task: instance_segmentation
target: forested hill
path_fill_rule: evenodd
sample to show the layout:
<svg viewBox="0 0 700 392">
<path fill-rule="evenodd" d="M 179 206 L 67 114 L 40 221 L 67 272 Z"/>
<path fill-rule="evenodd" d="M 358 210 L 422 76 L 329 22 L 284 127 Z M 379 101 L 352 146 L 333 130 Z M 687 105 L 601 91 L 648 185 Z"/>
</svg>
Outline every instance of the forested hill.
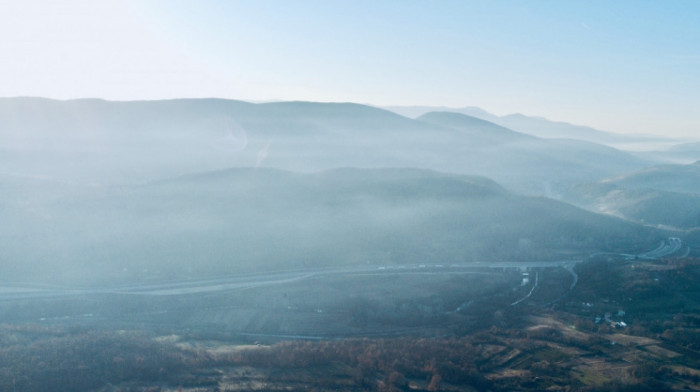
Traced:
<svg viewBox="0 0 700 392">
<path fill-rule="evenodd" d="M 11 190 L 1 196 L 5 224 L 0 229 L 3 277 L 68 282 L 115 282 L 145 279 L 218 275 L 227 273 L 338 266 L 450 263 L 497 260 L 530 261 L 583 257 L 595 251 L 638 252 L 654 248 L 665 234 L 657 230 L 581 210 L 550 199 L 513 195 L 488 179 L 412 169 L 340 169 L 303 174 L 273 169 L 247 168 L 204 173 L 138 186 L 104 187 L 79 187 L 34 179 L 10 180 L 4 176 L 2 188 Z"/>
</svg>

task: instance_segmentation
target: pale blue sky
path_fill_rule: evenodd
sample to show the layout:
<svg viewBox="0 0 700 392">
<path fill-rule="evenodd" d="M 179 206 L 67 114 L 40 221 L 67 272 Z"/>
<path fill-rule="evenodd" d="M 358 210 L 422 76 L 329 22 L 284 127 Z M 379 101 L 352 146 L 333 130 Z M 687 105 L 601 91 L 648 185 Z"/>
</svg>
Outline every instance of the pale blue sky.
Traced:
<svg viewBox="0 0 700 392">
<path fill-rule="evenodd" d="M 187 97 L 217 97 L 250 100 L 348 101 L 381 105 L 416 105 L 477 106 L 497 114 L 518 112 L 588 125 L 611 131 L 693 136 L 700 137 L 700 1 L 381 1 L 318 1 L 112 0 L 1 1 L 0 6 L 0 96 L 40 96 L 63 99 L 90 97 L 123 100 Z"/>
</svg>

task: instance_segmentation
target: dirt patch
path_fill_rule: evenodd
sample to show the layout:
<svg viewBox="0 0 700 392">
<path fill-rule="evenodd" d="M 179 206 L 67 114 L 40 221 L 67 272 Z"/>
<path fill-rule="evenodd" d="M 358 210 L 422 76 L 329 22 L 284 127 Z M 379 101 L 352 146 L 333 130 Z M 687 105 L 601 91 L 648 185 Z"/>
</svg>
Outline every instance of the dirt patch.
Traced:
<svg viewBox="0 0 700 392">
<path fill-rule="evenodd" d="M 675 358 L 681 356 L 682 354 L 664 348 L 657 345 L 650 345 L 644 347 L 645 350 L 662 357 L 667 358 Z"/>
<path fill-rule="evenodd" d="M 661 343 L 657 340 L 645 337 L 629 335 L 619 333 L 615 333 L 617 334 L 604 335 L 604 337 L 612 342 L 613 341 L 624 346 L 641 346 L 656 345 Z"/>
<path fill-rule="evenodd" d="M 485 377 L 491 380 L 497 380 L 507 378 L 517 378 L 526 379 L 531 377 L 531 371 L 522 369 L 504 369 L 500 371 L 492 373 Z"/>
<path fill-rule="evenodd" d="M 551 328 L 556 330 L 560 332 L 565 336 L 572 339 L 579 340 L 583 341 L 589 339 L 589 334 L 576 330 L 576 329 L 550 317 L 533 316 L 529 319 L 536 325 L 534 325 L 526 329 L 532 331 L 536 331 L 540 329 Z"/>
</svg>

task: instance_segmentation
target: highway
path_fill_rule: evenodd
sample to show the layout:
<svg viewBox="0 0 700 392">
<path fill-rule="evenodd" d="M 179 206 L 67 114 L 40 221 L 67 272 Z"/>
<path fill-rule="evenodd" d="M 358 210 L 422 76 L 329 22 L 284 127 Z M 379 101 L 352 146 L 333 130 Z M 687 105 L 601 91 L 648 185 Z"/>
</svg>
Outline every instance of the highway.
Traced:
<svg viewBox="0 0 700 392">
<path fill-rule="evenodd" d="M 564 268 L 572 274 L 573 281 L 569 290 L 573 289 L 578 279 L 573 267 L 583 260 L 544 261 L 518 261 L 472 262 L 445 264 L 384 265 L 380 266 L 367 265 L 344 267 L 333 267 L 280 271 L 265 273 L 253 273 L 232 275 L 214 278 L 200 278 L 141 283 L 111 287 L 99 287 L 77 288 L 73 287 L 9 282 L 0 284 L 0 301 L 7 300 L 83 295 L 108 294 L 159 296 L 188 295 L 231 291 L 296 282 L 311 278 L 327 276 L 366 274 L 376 275 L 415 274 L 462 274 L 485 273 L 484 269 L 508 269 L 517 268 L 523 270 L 538 268 Z M 680 251 L 683 247 L 680 239 L 673 237 L 661 243 L 656 249 L 635 256 L 639 259 L 653 260 L 672 255 Z M 629 258 L 625 253 L 616 255 Z"/>
<path fill-rule="evenodd" d="M 669 239 L 664 241 L 655 249 L 637 256 L 640 259 L 656 260 L 665 257 L 672 255 L 680 251 L 682 247 L 682 242 L 680 238 L 674 237 L 670 237 Z"/>
<path fill-rule="evenodd" d="M 40 298 L 60 296 L 106 294 L 141 295 L 164 296 L 220 292 L 253 288 L 264 286 L 290 283 L 315 277 L 364 274 L 375 275 L 417 274 L 462 274 L 485 273 L 483 269 L 504 269 L 517 268 L 525 270 L 530 268 L 567 267 L 578 262 L 567 260 L 551 262 L 545 261 L 519 262 L 515 261 L 455 263 L 448 265 L 417 264 L 409 265 L 338 267 L 291 270 L 279 272 L 235 275 L 213 278 L 187 279 L 111 287 L 91 288 L 81 288 L 13 283 L 0 284 L 0 300 L 31 298 Z"/>
</svg>

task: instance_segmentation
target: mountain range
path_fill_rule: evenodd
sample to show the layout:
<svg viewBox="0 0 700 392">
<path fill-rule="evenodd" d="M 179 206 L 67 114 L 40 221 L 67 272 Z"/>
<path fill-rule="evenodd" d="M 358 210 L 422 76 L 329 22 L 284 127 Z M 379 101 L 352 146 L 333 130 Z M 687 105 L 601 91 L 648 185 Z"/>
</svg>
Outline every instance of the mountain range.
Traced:
<svg viewBox="0 0 700 392">
<path fill-rule="evenodd" d="M 39 98 L 6 98 L 0 100 L 0 205 L 5 224 L 0 228 L 0 272 L 7 278 L 70 282 L 126 282 L 142 279 L 167 279 L 293 268 L 322 268 L 353 265 L 391 265 L 502 260 L 524 261 L 581 258 L 600 252 L 633 254 L 656 247 L 665 236 L 684 236 L 677 230 L 697 227 L 693 215 L 697 195 L 696 166 L 653 166 L 653 162 L 605 145 L 567 138 L 545 139 L 472 116 L 448 111 L 431 111 L 412 119 L 384 109 L 350 103 L 277 102 L 255 103 L 218 99 L 182 99 L 162 101 L 116 102 L 93 99 L 62 101 Z"/>
<path fill-rule="evenodd" d="M 314 171 L 340 167 L 412 167 L 461 174 L 486 176 L 513 190 L 527 194 L 557 196 L 574 184 L 599 180 L 648 167 L 651 163 L 620 150 L 594 143 L 572 140 L 550 140 L 527 135 L 475 117 L 447 112 L 435 112 L 413 119 L 370 106 L 345 103 L 280 102 L 259 104 L 219 99 L 185 99 L 165 101 L 113 102 L 93 99 L 60 101 L 37 98 L 0 98 L 0 150 L 0 163 L 5 173 L 85 183 L 116 184 L 135 183 L 224 168 L 261 166 L 300 171 Z"/>
<path fill-rule="evenodd" d="M 542 117 L 525 115 L 517 113 L 500 116 L 490 113 L 477 107 L 470 107 L 452 108 L 441 106 L 388 106 L 386 109 L 411 118 L 416 118 L 433 111 L 441 111 L 459 113 L 485 120 L 517 131 L 542 138 L 553 139 L 571 139 L 606 145 L 622 149 L 643 150 L 660 146 L 672 146 L 682 142 L 673 138 L 648 135 L 632 135 L 603 131 L 591 127 L 559 121 L 553 121 Z"/>
<path fill-rule="evenodd" d="M 111 187 L 77 186 L 37 179 L 0 177 L 0 188 L 7 190 L 0 198 L 4 219 L 0 232 L 0 270 L 5 279 L 33 279 L 57 283 L 110 285 L 147 279 L 179 279 L 191 276 L 216 276 L 244 272 L 365 265 L 446 264 L 479 261 L 524 261 L 559 260 L 602 251 L 632 253 L 652 249 L 666 236 L 664 232 L 603 215 L 594 214 L 551 199 L 514 195 L 487 178 L 442 173 L 416 169 L 336 169 L 307 174 L 263 168 L 239 168 L 195 174 L 141 185 Z"/>
</svg>

